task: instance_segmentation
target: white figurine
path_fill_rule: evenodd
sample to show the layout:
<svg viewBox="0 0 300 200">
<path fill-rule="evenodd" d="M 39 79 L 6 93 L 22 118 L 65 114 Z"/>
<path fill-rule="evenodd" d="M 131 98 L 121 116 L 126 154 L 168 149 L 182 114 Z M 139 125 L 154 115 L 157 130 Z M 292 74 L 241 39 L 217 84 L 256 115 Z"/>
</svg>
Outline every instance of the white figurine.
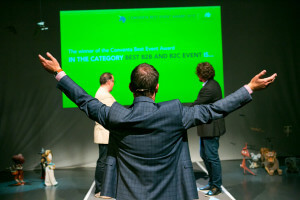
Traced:
<svg viewBox="0 0 300 200">
<path fill-rule="evenodd" d="M 58 183 L 55 178 L 54 173 L 55 165 L 56 164 L 52 163 L 52 155 L 51 150 L 46 150 L 45 152 L 46 160 L 45 177 L 45 184 L 46 186 L 50 186 L 52 185 L 56 186 Z"/>
<path fill-rule="evenodd" d="M 256 168 L 260 167 L 260 163 L 259 163 L 261 156 L 261 154 L 257 154 L 251 153 L 250 156 L 251 154 L 252 161 L 250 166 L 248 167 L 251 168 Z"/>
</svg>

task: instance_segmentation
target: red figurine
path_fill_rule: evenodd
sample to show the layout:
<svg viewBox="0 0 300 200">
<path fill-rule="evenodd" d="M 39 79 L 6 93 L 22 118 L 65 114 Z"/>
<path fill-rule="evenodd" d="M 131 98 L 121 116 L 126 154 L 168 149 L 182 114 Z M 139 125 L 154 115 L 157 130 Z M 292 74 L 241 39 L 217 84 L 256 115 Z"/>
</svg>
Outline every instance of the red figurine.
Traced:
<svg viewBox="0 0 300 200">
<path fill-rule="evenodd" d="M 246 165 L 245 157 L 249 157 L 250 159 L 250 155 L 249 152 L 247 148 L 247 142 L 245 146 L 242 150 L 241 153 L 243 157 L 243 160 L 241 165 L 240 163 L 240 167 L 244 169 L 244 175 L 246 172 L 246 170 L 253 175 L 257 175 L 253 173 Z"/>
</svg>

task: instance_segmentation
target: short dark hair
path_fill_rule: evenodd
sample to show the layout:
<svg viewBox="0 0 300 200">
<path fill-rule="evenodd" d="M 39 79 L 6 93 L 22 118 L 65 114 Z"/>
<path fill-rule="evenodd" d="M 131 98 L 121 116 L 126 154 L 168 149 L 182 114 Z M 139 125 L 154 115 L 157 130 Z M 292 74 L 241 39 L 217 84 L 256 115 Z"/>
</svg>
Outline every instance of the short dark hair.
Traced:
<svg viewBox="0 0 300 200">
<path fill-rule="evenodd" d="M 159 75 L 158 71 L 151 65 L 150 65 L 146 63 L 143 63 L 134 68 L 134 69 L 131 74 L 130 90 L 134 93 L 135 96 L 146 96 L 151 97 L 155 92 L 156 87 L 158 83 Z"/>
<path fill-rule="evenodd" d="M 212 65 L 208 62 L 198 63 L 196 70 L 196 73 L 198 77 L 202 77 L 203 79 L 208 80 L 214 78 L 215 74 L 215 71 Z"/>
<path fill-rule="evenodd" d="M 107 72 L 103 73 L 100 77 L 100 81 L 99 79 L 100 85 L 106 84 L 108 80 L 111 80 L 113 75 L 111 73 Z"/>
</svg>

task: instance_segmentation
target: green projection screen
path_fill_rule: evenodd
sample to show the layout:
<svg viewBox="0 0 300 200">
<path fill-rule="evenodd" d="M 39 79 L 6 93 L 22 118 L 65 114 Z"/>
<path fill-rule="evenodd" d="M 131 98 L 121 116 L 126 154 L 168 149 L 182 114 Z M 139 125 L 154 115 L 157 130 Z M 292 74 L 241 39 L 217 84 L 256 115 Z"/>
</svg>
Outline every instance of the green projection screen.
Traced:
<svg viewBox="0 0 300 200">
<path fill-rule="evenodd" d="M 215 79 L 219 82 L 224 94 L 222 47 L 221 16 L 220 5 L 212 7 L 188 7 L 166 8 L 126 9 L 69 11 L 61 11 L 60 15 L 62 67 L 68 75 L 91 95 L 94 96 L 99 86 L 99 76 L 105 72 L 111 72 L 115 78 L 115 84 L 112 94 L 118 102 L 124 105 L 131 105 L 133 96 L 129 89 L 130 75 L 134 67 L 141 63 L 147 63 L 153 65 L 160 74 L 159 82 L 160 86 L 156 98 L 156 102 L 178 99 L 183 103 L 193 102 L 202 86 L 195 74 L 197 63 L 207 61 L 214 66 L 216 73 Z M 76 106 L 63 94 L 63 108 Z"/>
</svg>

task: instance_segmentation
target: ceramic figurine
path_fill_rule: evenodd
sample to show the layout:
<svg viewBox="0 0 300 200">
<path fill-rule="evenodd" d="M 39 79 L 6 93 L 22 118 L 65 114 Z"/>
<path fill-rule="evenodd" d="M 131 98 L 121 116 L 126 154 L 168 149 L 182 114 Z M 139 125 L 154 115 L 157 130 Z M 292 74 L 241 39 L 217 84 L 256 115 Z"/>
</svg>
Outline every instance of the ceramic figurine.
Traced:
<svg viewBox="0 0 300 200">
<path fill-rule="evenodd" d="M 54 173 L 55 165 L 52 161 L 53 156 L 52 155 L 51 150 L 46 150 L 45 153 L 46 159 L 45 176 L 45 185 L 48 186 L 56 186 L 58 183 L 55 178 Z"/>
</svg>

